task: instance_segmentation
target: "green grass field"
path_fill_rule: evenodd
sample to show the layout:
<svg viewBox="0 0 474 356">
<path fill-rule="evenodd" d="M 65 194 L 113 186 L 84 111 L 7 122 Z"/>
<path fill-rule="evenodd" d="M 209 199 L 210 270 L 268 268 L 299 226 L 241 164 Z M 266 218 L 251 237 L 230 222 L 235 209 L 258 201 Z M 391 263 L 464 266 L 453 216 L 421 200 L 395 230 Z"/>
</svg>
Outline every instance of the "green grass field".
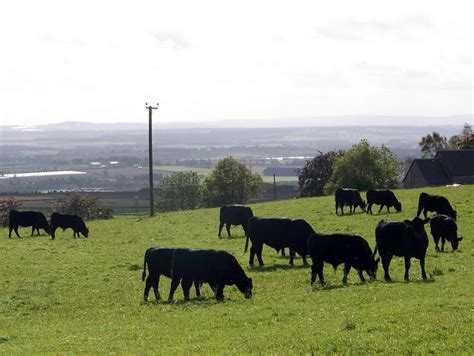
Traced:
<svg viewBox="0 0 474 356">
<path fill-rule="evenodd" d="M 422 281 L 418 261 L 413 261 L 408 284 L 403 281 L 403 258 L 394 258 L 391 265 L 392 284 L 382 281 L 383 272 L 380 267 L 377 281 L 361 285 L 356 272 L 352 271 L 347 286 L 342 285 L 342 266 L 335 273 L 328 264 L 325 269 L 327 287 L 310 287 L 310 269 L 302 266 L 302 259 L 296 259 L 294 267 L 289 267 L 287 258 L 279 257 L 271 248 L 264 247 L 263 256 L 266 266 L 262 268 L 248 268 L 248 254 L 243 254 L 245 240 L 241 227 L 232 227 L 233 238 L 217 239 L 218 209 L 207 209 L 161 214 L 155 217 L 121 217 L 111 220 L 90 222 L 90 238 L 73 239 L 71 230 L 58 233 L 54 242 L 47 236 L 29 237 L 30 229 L 21 228 L 22 238 L 8 238 L 8 229 L 0 229 L 0 354 L 55 353 L 87 353 L 235 354 L 366 353 L 416 353 L 473 354 L 474 274 L 473 270 L 474 186 L 464 186 L 456 188 L 431 188 L 422 190 L 447 196 L 458 211 L 459 236 L 465 236 L 457 252 L 435 253 L 431 235 L 426 264 L 429 281 Z M 209 287 L 202 286 L 203 298 L 184 302 L 180 287 L 175 294 L 175 302 L 142 303 L 143 285 L 141 278 L 144 251 L 149 247 L 158 245 L 224 249 L 233 253 L 254 282 L 253 298 L 246 301 L 234 286 L 225 288 L 225 302 L 216 302 Z M 419 190 L 400 190 L 395 192 L 403 204 L 403 212 L 370 216 L 359 212 L 351 216 L 335 216 L 333 197 L 299 199 L 251 205 L 256 215 L 304 218 L 319 232 L 342 232 L 362 234 L 374 247 L 374 228 L 380 219 L 400 220 L 414 217 Z M 170 280 L 162 276 L 160 287 L 161 296 L 167 297 Z"/>
</svg>

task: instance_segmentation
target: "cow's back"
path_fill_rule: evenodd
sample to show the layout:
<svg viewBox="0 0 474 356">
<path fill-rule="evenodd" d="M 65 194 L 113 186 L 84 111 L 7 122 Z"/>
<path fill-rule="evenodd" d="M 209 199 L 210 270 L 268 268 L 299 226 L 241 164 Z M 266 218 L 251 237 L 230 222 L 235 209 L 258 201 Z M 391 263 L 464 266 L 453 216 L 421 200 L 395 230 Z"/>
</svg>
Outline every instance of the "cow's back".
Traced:
<svg viewBox="0 0 474 356">
<path fill-rule="evenodd" d="M 246 224 L 249 218 L 253 216 L 253 213 L 250 207 L 243 205 L 233 204 L 235 205 L 225 205 L 220 208 L 220 222 L 222 223 L 236 225 Z"/>
<path fill-rule="evenodd" d="M 248 220 L 247 232 L 253 243 L 254 242 L 264 243 L 272 247 L 277 248 L 287 247 L 288 236 L 291 236 L 291 228 L 292 220 L 288 218 L 255 217 L 253 217 Z"/>
</svg>

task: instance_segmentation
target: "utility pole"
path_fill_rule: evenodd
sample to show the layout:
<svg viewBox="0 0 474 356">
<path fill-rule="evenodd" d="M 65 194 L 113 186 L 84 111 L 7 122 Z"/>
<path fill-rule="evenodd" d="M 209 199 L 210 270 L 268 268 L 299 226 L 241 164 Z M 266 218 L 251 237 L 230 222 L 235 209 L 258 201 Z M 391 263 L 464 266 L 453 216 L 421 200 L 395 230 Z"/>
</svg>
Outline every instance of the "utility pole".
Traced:
<svg viewBox="0 0 474 356">
<path fill-rule="evenodd" d="M 158 109 L 159 104 L 157 102 L 156 107 L 151 106 L 146 103 L 146 109 L 148 109 L 149 113 L 149 175 L 150 207 L 150 217 L 154 216 L 154 206 L 153 185 L 153 162 L 152 139 L 152 110 Z"/>
</svg>

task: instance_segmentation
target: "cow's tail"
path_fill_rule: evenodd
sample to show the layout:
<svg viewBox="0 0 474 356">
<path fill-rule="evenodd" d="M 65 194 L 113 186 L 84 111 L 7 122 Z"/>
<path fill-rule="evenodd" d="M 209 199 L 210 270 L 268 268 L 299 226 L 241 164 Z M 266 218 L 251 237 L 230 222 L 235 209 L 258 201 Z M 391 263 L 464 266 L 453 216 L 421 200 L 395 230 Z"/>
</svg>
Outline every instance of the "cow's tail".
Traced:
<svg viewBox="0 0 474 356">
<path fill-rule="evenodd" d="M 244 254 L 246 253 L 248 249 L 249 237 L 248 233 L 246 233 L 246 241 L 244 250 Z"/>
<path fill-rule="evenodd" d="M 144 258 L 144 262 L 142 276 L 142 283 L 145 280 L 146 276 L 146 270 L 147 262 L 147 258 L 148 250 L 145 254 Z"/>
<path fill-rule="evenodd" d="M 378 249 L 377 245 L 376 244 L 372 255 L 372 259 L 376 260 L 375 259 Z"/>
</svg>

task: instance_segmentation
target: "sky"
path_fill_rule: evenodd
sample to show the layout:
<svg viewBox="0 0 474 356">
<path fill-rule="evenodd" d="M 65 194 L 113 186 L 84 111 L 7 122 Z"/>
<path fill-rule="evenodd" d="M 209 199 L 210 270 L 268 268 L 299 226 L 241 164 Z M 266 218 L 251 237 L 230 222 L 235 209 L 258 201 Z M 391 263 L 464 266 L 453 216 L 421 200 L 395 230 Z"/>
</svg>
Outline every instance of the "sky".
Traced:
<svg viewBox="0 0 474 356">
<path fill-rule="evenodd" d="M 471 1 L 244 1 L 99 1 L 28 1 L 16 0 L 0 2 L 0 125 L 22 125 L 68 121 L 107 122 L 145 122 L 149 118 L 144 103 L 159 103 L 159 110 L 154 112 L 154 120 L 170 123 L 212 121 L 238 124 L 250 120 L 280 120 L 291 122 L 302 118 L 326 125 L 335 116 L 436 116 L 449 123 L 451 115 L 473 115 L 473 26 Z"/>
</svg>

